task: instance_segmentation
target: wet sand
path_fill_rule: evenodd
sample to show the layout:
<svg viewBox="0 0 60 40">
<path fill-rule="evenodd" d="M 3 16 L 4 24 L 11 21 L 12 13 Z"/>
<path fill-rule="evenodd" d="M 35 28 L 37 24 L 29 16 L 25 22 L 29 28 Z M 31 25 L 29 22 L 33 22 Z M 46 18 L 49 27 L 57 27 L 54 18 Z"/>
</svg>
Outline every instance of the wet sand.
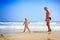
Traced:
<svg viewBox="0 0 60 40">
<path fill-rule="evenodd" d="M 1 34 L 3 35 L 0 34 L 0 40 L 60 40 L 60 34 L 47 33 L 34 33 L 30 32 L 32 33 L 26 32 L 25 33 L 21 33 L 9 34 L 3 34 L 5 35 Z"/>
</svg>

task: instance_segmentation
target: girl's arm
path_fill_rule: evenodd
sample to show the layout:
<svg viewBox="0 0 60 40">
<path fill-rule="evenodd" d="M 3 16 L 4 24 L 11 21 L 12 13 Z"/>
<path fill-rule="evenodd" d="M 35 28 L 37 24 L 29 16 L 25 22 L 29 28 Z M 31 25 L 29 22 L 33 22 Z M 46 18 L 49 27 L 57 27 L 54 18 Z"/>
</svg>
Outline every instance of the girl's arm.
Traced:
<svg viewBox="0 0 60 40">
<path fill-rule="evenodd" d="M 25 23 L 24 21 L 23 26 Z"/>
<path fill-rule="evenodd" d="M 30 25 L 30 22 L 29 23 Z"/>
</svg>

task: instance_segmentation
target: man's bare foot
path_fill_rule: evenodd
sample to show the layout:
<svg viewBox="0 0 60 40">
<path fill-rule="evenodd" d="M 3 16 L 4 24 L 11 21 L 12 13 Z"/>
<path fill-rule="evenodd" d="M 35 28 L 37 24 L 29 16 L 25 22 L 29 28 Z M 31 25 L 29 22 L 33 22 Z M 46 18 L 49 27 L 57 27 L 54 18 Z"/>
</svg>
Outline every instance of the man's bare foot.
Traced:
<svg viewBox="0 0 60 40">
<path fill-rule="evenodd" d="M 53 30 L 49 29 L 48 32 L 51 32 Z"/>
</svg>

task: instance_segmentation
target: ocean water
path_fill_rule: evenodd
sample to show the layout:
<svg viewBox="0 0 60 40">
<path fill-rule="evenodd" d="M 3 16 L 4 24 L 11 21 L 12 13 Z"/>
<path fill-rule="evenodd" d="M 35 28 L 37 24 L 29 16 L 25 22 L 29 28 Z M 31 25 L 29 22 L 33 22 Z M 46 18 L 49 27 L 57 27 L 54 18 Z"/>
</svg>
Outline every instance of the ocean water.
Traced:
<svg viewBox="0 0 60 40">
<path fill-rule="evenodd" d="M 3 33 L 3 34 L 16 33 L 22 33 L 24 29 L 24 27 L 23 22 L 0 22 L 0 34 Z M 29 27 L 31 31 L 31 32 L 38 33 L 47 33 L 47 27 L 45 22 L 30 22 Z M 51 22 L 50 25 L 53 33 L 60 33 L 60 22 Z M 28 32 L 28 31 L 29 30 L 25 31 Z"/>
</svg>

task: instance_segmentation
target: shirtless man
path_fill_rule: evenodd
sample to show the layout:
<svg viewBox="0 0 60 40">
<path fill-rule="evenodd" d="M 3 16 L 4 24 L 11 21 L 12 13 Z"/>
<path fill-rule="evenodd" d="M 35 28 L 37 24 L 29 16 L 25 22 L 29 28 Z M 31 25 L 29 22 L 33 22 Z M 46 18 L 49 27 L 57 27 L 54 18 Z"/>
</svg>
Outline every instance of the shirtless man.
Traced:
<svg viewBox="0 0 60 40">
<path fill-rule="evenodd" d="M 48 28 L 48 32 L 51 32 L 50 24 L 51 16 L 50 18 L 50 13 L 47 7 L 44 7 L 44 9 L 46 12 L 46 21 L 45 19 L 46 23 L 46 24 Z"/>
</svg>

